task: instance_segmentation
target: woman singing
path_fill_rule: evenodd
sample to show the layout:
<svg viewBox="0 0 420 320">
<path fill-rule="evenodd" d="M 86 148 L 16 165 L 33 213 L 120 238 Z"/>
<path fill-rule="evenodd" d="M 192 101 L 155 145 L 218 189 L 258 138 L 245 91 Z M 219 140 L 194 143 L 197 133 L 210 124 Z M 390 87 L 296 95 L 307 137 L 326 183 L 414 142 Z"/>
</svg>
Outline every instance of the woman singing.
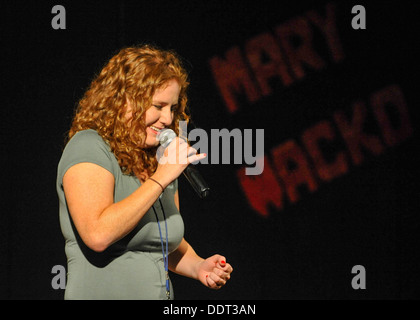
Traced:
<svg viewBox="0 0 420 320">
<path fill-rule="evenodd" d="M 215 255 L 206 259 L 200 258 L 183 236 L 184 230 L 183 220 L 179 212 L 178 177 L 189 163 L 205 158 L 206 154 L 199 154 L 182 139 L 175 138 L 165 150 L 165 154 L 174 157 L 176 161 L 157 162 L 156 153 L 159 143 L 156 137 L 162 129 L 169 128 L 179 135 L 179 121 L 187 121 L 189 117 L 186 113 L 188 78 L 180 60 L 174 52 L 162 50 L 149 45 L 123 49 L 108 62 L 92 83 L 78 105 L 68 136 L 68 140 L 58 166 L 57 189 L 60 206 L 60 224 L 64 236 L 68 267 L 68 277 L 64 299 L 174 299 L 173 289 L 168 274 L 168 270 L 198 280 L 207 287 L 217 289 L 225 285 L 233 269 L 223 256 Z"/>
</svg>

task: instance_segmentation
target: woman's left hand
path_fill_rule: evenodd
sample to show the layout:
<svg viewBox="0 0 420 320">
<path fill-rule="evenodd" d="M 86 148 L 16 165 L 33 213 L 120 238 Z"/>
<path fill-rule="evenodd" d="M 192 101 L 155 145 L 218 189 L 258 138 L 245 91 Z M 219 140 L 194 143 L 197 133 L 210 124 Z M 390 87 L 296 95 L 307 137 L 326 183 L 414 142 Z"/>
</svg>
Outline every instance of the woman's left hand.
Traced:
<svg viewBox="0 0 420 320">
<path fill-rule="evenodd" d="M 226 284 L 226 283 L 230 278 L 230 276 L 233 270 L 232 266 L 226 262 L 226 258 L 220 255 L 216 254 L 202 261 L 198 265 L 198 280 L 206 286 L 213 289 L 219 289 Z"/>
</svg>

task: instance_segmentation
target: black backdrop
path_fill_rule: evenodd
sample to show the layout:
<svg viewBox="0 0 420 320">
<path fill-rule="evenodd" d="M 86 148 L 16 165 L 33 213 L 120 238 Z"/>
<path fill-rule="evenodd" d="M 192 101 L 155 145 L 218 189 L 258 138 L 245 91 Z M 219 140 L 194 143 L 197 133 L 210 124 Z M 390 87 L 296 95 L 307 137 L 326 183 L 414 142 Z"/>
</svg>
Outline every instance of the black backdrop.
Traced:
<svg viewBox="0 0 420 320">
<path fill-rule="evenodd" d="M 63 299 L 64 290 L 54 290 L 51 285 L 53 265 L 67 265 L 58 218 L 58 202 L 55 189 L 56 170 L 75 105 L 96 72 L 121 47 L 147 41 L 175 51 L 186 59 L 191 78 L 190 103 L 194 124 L 210 133 L 210 129 L 265 129 L 266 168 L 263 177 L 272 171 L 271 183 L 258 181 L 246 192 L 239 178 L 244 166 L 223 164 L 200 165 L 200 170 L 213 190 L 209 199 L 199 200 L 181 176 L 180 181 L 181 208 L 186 228 L 185 237 L 202 257 L 221 252 L 235 268 L 230 283 L 221 291 L 210 291 L 194 281 L 173 275 L 177 299 L 418 299 L 420 285 L 418 232 L 420 231 L 418 166 L 417 55 L 414 48 L 419 36 L 415 27 L 418 4 L 389 1 L 357 3 L 353 1 L 272 1 L 157 1 L 60 1 L 38 1 L 1 4 L 2 77 L 1 139 L 2 196 L 0 222 L 0 299 Z M 247 57 L 251 40 L 263 35 L 275 40 L 293 82 L 285 86 L 279 76 L 269 77 L 270 94 L 262 95 Z M 231 63 L 225 54 L 232 48 L 238 49 L 258 94 L 254 101 L 249 101 L 245 89 L 238 87 L 235 97 L 239 109 L 231 113 L 220 91 L 210 63 L 214 59 Z M 276 35 L 277 26 L 297 27 L 289 21 L 302 17 L 313 36 L 312 49 L 323 62 L 322 67 L 302 62 L 304 75 L 299 79 L 290 68 L 293 55 L 287 56 Z M 284 181 L 275 151 L 284 146 L 288 140 L 295 142 L 306 159 L 315 185 L 311 188 L 307 182 L 297 186 L 298 201 L 291 201 L 284 191 Z M 321 122 L 333 131 L 333 143 L 327 139 L 323 154 L 332 165 L 342 153 L 346 164 L 341 174 L 328 181 L 317 176 L 317 163 L 313 161 L 303 143 L 303 134 Z M 377 138 L 382 148 L 377 155 L 370 146 L 360 145 L 361 163 L 351 160 L 351 152 L 339 130 L 336 117 L 341 111 L 349 123 L 355 114 L 353 106 L 360 100 L 366 115 L 363 131 Z M 393 129 L 401 131 L 394 144 L 387 143 L 386 134 L 376 125 L 372 97 L 383 92 L 402 97 L 406 105 L 406 122 L 401 122 L 401 112 L 391 106 L 385 108 Z M 332 51 L 320 29 L 308 20 L 312 11 L 325 18 L 327 8 L 333 8 L 338 39 Z M 362 3 L 366 10 L 367 30 L 353 30 L 351 7 Z M 53 30 L 51 8 L 58 3 L 66 8 L 66 30 Z M 352 267 L 360 264 L 366 268 L 366 289 L 352 289 Z M 273 63 L 270 51 L 259 55 L 263 64 Z M 289 42 L 299 47 L 299 38 Z M 252 203 L 263 203 L 259 211 Z"/>
</svg>

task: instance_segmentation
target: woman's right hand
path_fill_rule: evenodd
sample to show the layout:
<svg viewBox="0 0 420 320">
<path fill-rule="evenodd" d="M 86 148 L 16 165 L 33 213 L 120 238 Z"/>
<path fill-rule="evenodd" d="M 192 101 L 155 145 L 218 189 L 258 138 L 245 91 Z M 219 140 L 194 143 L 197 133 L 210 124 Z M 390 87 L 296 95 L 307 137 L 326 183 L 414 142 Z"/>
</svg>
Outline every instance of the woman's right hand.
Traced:
<svg viewBox="0 0 420 320">
<path fill-rule="evenodd" d="M 156 179 L 165 187 L 178 177 L 190 163 L 196 162 L 202 160 L 207 156 L 205 153 L 201 154 L 197 154 L 197 150 L 189 146 L 187 142 L 177 136 L 163 151 L 158 149 L 158 166 L 156 171 L 153 176 L 154 179 Z"/>
</svg>

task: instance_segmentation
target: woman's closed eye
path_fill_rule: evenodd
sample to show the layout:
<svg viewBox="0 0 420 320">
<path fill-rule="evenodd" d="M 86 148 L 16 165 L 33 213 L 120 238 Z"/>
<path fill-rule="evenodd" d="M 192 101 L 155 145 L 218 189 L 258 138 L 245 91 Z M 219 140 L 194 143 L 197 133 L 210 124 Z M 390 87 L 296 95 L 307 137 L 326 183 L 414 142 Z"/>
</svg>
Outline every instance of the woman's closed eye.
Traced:
<svg viewBox="0 0 420 320">
<path fill-rule="evenodd" d="M 179 104 L 175 104 L 171 106 L 171 112 L 173 112 L 177 109 L 178 105 Z M 162 110 L 163 106 L 161 105 L 152 105 L 158 110 Z"/>
</svg>

